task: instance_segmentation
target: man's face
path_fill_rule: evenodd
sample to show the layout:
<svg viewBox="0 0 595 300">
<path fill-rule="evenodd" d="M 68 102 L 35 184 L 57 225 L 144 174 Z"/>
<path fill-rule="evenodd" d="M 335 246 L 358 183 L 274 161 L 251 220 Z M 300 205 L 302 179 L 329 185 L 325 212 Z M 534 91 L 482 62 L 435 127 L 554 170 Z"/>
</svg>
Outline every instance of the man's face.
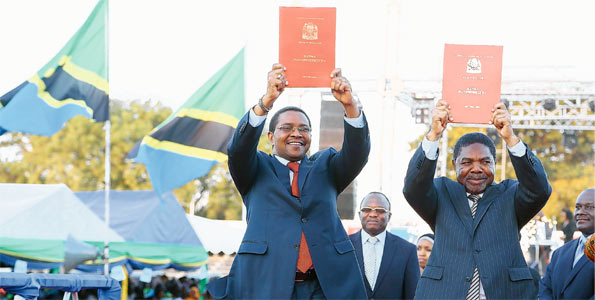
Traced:
<svg viewBox="0 0 595 300">
<path fill-rule="evenodd" d="M 362 203 L 359 214 L 361 223 L 362 225 L 362 229 L 372 236 L 375 236 L 381 233 L 386 229 L 388 221 L 390 220 L 391 214 L 389 210 L 388 200 L 381 196 L 372 194 L 366 197 Z M 384 213 L 375 208 L 379 208 L 384 210 Z"/>
<path fill-rule="evenodd" d="M 306 117 L 303 113 L 296 111 L 287 111 L 280 114 L 274 131 L 273 133 L 269 132 L 268 137 L 273 146 L 273 153 L 281 157 L 290 161 L 297 161 L 303 159 L 310 147 L 311 137 L 310 126 Z"/>
<path fill-rule="evenodd" d="M 495 165 L 494 159 L 487 146 L 480 143 L 475 143 L 470 145 L 462 147 L 456 161 L 452 161 L 452 163 L 455 168 L 458 182 L 464 185 L 467 192 L 471 194 L 482 194 L 488 186 L 491 185 L 494 179 Z"/>
<path fill-rule="evenodd" d="M 580 194 L 576 201 L 574 216 L 575 216 L 576 224 L 577 229 L 583 233 L 583 235 L 587 236 L 594 233 L 595 227 L 594 221 L 595 209 L 595 189 L 589 189 Z"/>
</svg>

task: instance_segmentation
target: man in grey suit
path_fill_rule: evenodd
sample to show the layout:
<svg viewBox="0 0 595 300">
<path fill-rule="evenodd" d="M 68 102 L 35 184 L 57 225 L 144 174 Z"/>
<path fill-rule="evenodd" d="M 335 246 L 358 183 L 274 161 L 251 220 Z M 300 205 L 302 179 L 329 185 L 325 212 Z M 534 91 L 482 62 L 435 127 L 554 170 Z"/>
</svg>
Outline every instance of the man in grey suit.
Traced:
<svg viewBox="0 0 595 300">
<path fill-rule="evenodd" d="M 413 208 L 434 230 L 436 239 L 428 262 L 416 289 L 416 299 L 530 299 L 536 297 L 537 291 L 532 274 L 525 261 L 519 243 L 519 231 L 546 203 L 552 191 L 544 170 L 539 160 L 513 132 L 510 114 L 502 102 L 494 106 L 491 121 L 503 141 L 507 144 L 510 158 L 518 180 L 508 179 L 496 184 L 494 180 L 496 152 L 494 144 L 486 135 L 477 132 L 466 134 L 458 140 L 454 148 L 452 163 L 456 171 L 457 182 L 445 177 L 434 178 L 438 152 L 438 141 L 449 121 L 452 121 L 448 104 L 442 99 L 433 111 L 431 129 L 410 161 L 403 191 L 406 199 Z"/>
</svg>

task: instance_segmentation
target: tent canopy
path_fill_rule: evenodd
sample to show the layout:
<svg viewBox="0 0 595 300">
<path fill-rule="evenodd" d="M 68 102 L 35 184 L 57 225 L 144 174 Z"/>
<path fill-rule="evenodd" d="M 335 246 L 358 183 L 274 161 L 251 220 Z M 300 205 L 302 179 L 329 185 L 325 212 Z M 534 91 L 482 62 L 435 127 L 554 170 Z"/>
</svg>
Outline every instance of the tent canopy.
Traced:
<svg viewBox="0 0 595 300">
<path fill-rule="evenodd" d="M 186 214 L 172 192 L 163 193 L 161 201 L 155 191 L 121 191 L 111 190 L 110 195 L 110 227 L 123 237 L 126 241 L 148 243 L 174 244 L 196 246 L 202 246 L 201 242 L 184 216 Z M 76 196 L 102 220 L 104 220 L 105 204 L 105 191 L 93 191 L 91 192 L 75 192 Z"/>
<path fill-rule="evenodd" d="M 0 206 L 3 214 L 0 220 L 0 261 L 13 266 L 16 259 L 28 261 L 28 268 L 33 269 L 55 268 L 62 264 L 64 257 L 64 242 L 69 234 L 79 240 L 99 244 L 103 243 L 106 227 L 105 223 L 80 201 L 65 184 L 0 184 Z M 108 229 L 108 239 L 115 242 L 123 242 L 124 238 L 113 230 Z"/>
<path fill-rule="evenodd" d="M 242 221 L 224 220 L 215 220 L 188 214 L 186 215 L 194 230 L 203 243 L 206 250 L 215 254 L 221 253 L 228 254 L 233 254 L 238 250 L 244 235 L 246 228 L 246 222 Z"/>
<path fill-rule="evenodd" d="M 134 269 L 149 267 L 156 269 L 171 267 L 183 270 L 195 269 L 207 263 L 208 256 L 202 244 L 185 216 L 185 211 L 171 192 L 163 194 L 160 199 L 155 191 L 119 191 L 113 190 L 109 192 L 110 200 L 110 227 L 124 238 L 129 249 L 135 252 L 119 253 L 128 257 L 128 261 Z M 94 191 L 92 192 L 75 192 L 76 196 L 100 218 L 104 220 L 105 204 L 105 191 Z M 110 255 L 115 259 L 119 257 Z"/>
<path fill-rule="evenodd" d="M 78 194 L 87 201 L 82 201 L 64 184 L 43 185 L 33 184 L 0 184 L 0 206 L 4 215 L 0 219 L 0 261 L 13 266 L 17 259 L 27 261 L 27 269 L 47 269 L 62 266 L 64 259 L 64 244 L 69 234 L 79 240 L 103 249 L 106 226 L 103 220 L 104 203 L 104 191 L 96 192 L 82 192 Z M 185 216 L 185 212 L 171 193 L 160 200 L 153 191 L 111 191 L 110 196 L 110 227 L 108 234 L 111 266 L 124 264 L 136 269 L 148 268 L 159 269 L 172 267 L 181 270 L 194 270 L 207 263 L 208 256 Z M 103 268 L 103 261 L 99 259 L 94 263 L 90 261 L 76 268 L 88 272 L 100 272 Z"/>
</svg>

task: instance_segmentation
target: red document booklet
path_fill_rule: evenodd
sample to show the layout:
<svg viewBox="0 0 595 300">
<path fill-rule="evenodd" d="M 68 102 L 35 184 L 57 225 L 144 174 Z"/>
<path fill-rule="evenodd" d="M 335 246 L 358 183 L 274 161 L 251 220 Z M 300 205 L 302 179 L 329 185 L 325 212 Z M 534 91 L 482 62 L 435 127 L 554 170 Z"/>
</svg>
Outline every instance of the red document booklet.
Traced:
<svg viewBox="0 0 595 300">
<path fill-rule="evenodd" d="M 286 67 L 287 87 L 330 87 L 331 79 L 330 75 L 335 67 L 335 41 L 336 19 L 336 8 L 320 7 L 280 7 L 279 12 L 279 62 Z"/>
<path fill-rule="evenodd" d="M 444 53 L 442 97 L 450 106 L 450 111 L 454 123 L 463 123 L 486 124 L 491 120 L 493 106 L 500 102 L 502 63 L 503 46 L 497 46 L 445 44 Z"/>
</svg>

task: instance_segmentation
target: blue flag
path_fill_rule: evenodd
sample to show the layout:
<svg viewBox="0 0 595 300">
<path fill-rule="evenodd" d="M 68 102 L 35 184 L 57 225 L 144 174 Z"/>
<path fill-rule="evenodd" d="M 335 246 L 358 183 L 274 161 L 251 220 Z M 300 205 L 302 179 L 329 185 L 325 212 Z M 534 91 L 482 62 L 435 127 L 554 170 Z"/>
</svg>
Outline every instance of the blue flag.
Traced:
<svg viewBox="0 0 595 300">
<path fill-rule="evenodd" d="M 108 73 L 106 59 L 106 28 L 107 0 L 100 0 L 84 24 L 58 53 L 42 68 L 27 81 L 0 97 L 0 135 L 6 131 L 30 133 L 40 135 L 51 136 L 62 128 L 66 122 L 75 116 L 80 115 L 102 122 L 109 119 L 108 82 Z"/>
<path fill-rule="evenodd" d="M 244 113 L 244 48 L 237 55 L 214 75 L 177 110 L 151 132 L 143 138 L 141 143 L 130 152 L 129 157 L 136 156 L 135 161 L 145 164 L 152 184 L 157 193 L 161 194 L 179 187 L 194 179 L 208 174 L 214 165 L 227 159 L 227 145 L 240 119 Z M 138 151 L 135 156 L 134 151 Z"/>
</svg>

